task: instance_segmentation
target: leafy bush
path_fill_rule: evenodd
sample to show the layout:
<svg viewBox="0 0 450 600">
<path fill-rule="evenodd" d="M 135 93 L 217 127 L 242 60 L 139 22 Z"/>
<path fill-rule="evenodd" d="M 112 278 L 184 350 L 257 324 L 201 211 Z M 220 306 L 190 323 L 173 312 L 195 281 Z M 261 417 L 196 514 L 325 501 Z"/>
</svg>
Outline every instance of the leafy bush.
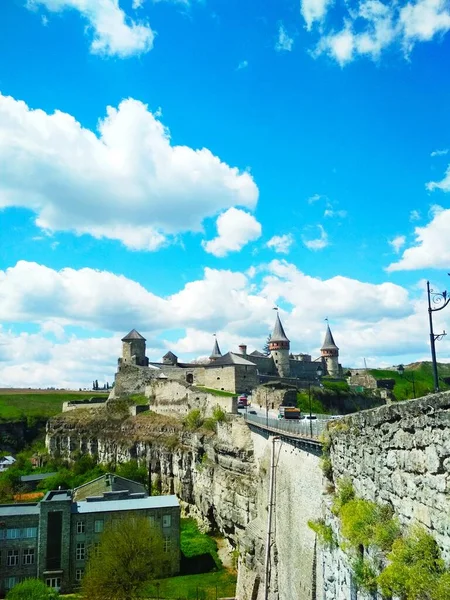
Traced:
<svg viewBox="0 0 450 600">
<path fill-rule="evenodd" d="M 332 464 L 330 457 L 324 454 L 321 458 L 320 461 L 320 467 L 323 473 L 324 477 L 331 481 L 332 481 L 333 477 L 333 473 Z"/>
<path fill-rule="evenodd" d="M 409 535 L 395 540 L 388 558 L 390 563 L 378 577 L 378 583 L 384 596 L 397 596 L 405 600 L 427 600 L 431 598 L 442 600 L 448 596 L 443 595 L 437 596 L 439 589 L 444 590 L 450 586 L 449 574 L 445 572 L 445 566 L 435 539 L 422 528 L 416 526 L 410 530 Z"/>
<path fill-rule="evenodd" d="M 377 582 L 377 575 L 375 570 L 369 560 L 360 556 L 352 563 L 352 568 L 354 579 L 358 589 L 372 593 L 376 592 L 378 587 Z"/>
<path fill-rule="evenodd" d="M 55 600 L 60 597 L 57 591 L 47 587 L 43 581 L 36 579 L 26 579 L 26 580 L 18 584 L 7 593 L 6 600 Z"/>
<path fill-rule="evenodd" d="M 183 422 L 187 429 L 191 430 L 195 430 L 201 427 L 203 423 L 203 420 L 200 409 L 192 409 L 185 417 Z"/>
<path fill-rule="evenodd" d="M 350 478 L 343 478 L 338 481 L 337 488 L 337 492 L 333 504 L 332 511 L 335 515 L 339 515 L 341 508 L 351 500 L 354 500 L 355 494 L 352 482 Z"/>
<path fill-rule="evenodd" d="M 348 540 L 353 548 L 357 548 L 363 546 L 367 548 L 373 546 L 377 547 L 386 552 L 391 549 L 395 539 L 399 537 L 400 531 L 397 521 L 393 518 L 391 508 L 371 502 L 366 500 L 353 498 L 341 506 L 339 514 L 341 519 L 342 531 L 343 536 Z"/>
<path fill-rule="evenodd" d="M 207 430 L 210 431 L 216 431 L 217 422 L 213 417 L 209 417 L 204 420 L 202 427 Z"/>
<path fill-rule="evenodd" d="M 337 543 L 330 525 L 327 525 L 323 519 L 319 519 L 315 521 L 308 521 L 308 527 L 313 530 L 316 534 L 321 545 L 326 547 L 333 548 L 337 546 Z"/>
<path fill-rule="evenodd" d="M 226 413 L 219 406 L 215 406 L 213 410 L 213 418 L 214 418 L 216 422 L 224 422 L 226 419 Z"/>
</svg>

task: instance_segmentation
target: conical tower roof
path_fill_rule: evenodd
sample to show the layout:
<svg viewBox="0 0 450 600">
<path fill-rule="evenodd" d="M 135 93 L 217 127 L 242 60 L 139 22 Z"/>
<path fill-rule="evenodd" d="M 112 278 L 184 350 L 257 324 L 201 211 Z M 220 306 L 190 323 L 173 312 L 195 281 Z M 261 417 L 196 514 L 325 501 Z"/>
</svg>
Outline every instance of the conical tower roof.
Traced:
<svg viewBox="0 0 450 600">
<path fill-rule="evenodd" d="M 146 341 L 146 340 L 142 335 L 138 333 L 136 329 L 132 329 L 125 337 L 123 337 L 121 341 L 139 340 L 143 340 Z"/>
<path fill-rule="evenodd" d="M 215 341 L 214 345 L 213 350 L 209 358 L 211 359 L 215 359 L 221 357 L 222 355 L 218 343 L 217 338 L 215 338 Z"/>
<path fill-rule="evenodd" d="M 285 333 L 284 329 L 279 316 L 279 315 L 278 311 L 277 314 L 274 328 L 271 336 L 269 341 L 272 342 L 288 342 L 290 341 L 287 337 Z"/>
<path fill-rule="evenodd" d="M 338 349 L 334 341 L 333 335 L 332 334 L 329 325 L 327 325 L 327 329 L 323 345 L 322 346 L 321 350 L 331 350 Z"/>
</svg>

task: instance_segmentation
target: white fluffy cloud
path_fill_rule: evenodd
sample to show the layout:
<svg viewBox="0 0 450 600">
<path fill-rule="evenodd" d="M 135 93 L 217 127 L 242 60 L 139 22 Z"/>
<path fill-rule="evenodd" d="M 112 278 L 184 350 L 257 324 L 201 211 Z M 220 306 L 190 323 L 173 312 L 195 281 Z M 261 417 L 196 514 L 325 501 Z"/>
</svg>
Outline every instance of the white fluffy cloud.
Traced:
<svg viewBox="0 0 450 600">
<path fill-rule="evenodd" d="M 278 37 L 277 41 L 274 48 L 278 51 L 292 51 L 294 42 L 293 38 L 289 36 L 283 24 L 279 24 Z"/>
<path fill-rule="evenodd" d="M 434 182 L 434 181 L 428 183 L 426 187 L 429 191 L 433 191 L 437 189 L 439 189 L 445 192 L 450 192 L 450 164 L 447 168 L 446 172 L 443 179 L 442 180 L 438 182 Z"/>
<path fill-rule="evenodd" d="M 239 342 L 247 343 L 250 351 L 263 346 L 274 320 L 273 305 L 290 307 L 280 312 L 295 352 L 309 352 L 317 356 L 324 334 L 324 317 L 330 318 L 343 363 L 348 366 L 361 364 L 364 355 L 380 362 L 404 362 L 405 351 L 415 359 L 428 357 L 426 303 L 423 290 L 425 282 L 420 282 L 421 295 L 392 283 L 373 284 L 339 276 L 324 280 L 307 275 L 286 261 L 275 260 L 266 265 L 260 265 L 248 274 L 223 270 L 205 269 L 203 278 L 188 283 L 176 293 L 167 297 L 157 296 L 134 281 L 114 274 L 87 269 L 56 271 L 40 265 L 23 261 L 0 274 L 0 319 L 4 324 L 0 331 L 0 385 L 27 385 L 83 387 L 93 379 L 111 380 L 120 350 L 120 337 L 134 326 L 147 337 L 148 357 L 157 361 L 169 347 L 186 360 L 210 353 L 213 341 L 212 334 L 216 332 L 223 351 L 235 348 Z M 19 322 L 39 324 L 41 330 L 39 334 L 15 333 Z M 64 333 L 68 325 L 84 329 L 85 337 L 76 337 Z M 436 331 L 445 328 L 444 317 L 436 314 Z M 443 341 L 438 350 L 443 355 L 450 345 Z M 179 334 L 175 340 L 166 334 L 171 330 Z M 14 323 L 14 331 L 7 329 L 7 322 Z M 88 337 L 93 331 L 97 337 Z"/>
<path fill-rule="evenodd" d="M 406 237 L 402 235 L 399 235 L 388 241 L 388 242 L 395 252 L 398 253 L 405 244 L 406 242 Z"/>
<path fill-rule="evenodd" d="M 450 263 L 450 239 L 449 235 L 450 227 L 450 209 L 443 209 L 440 207 L 433 207 L 432 219 L 427 225 L 415 228 L 415 234 L 416 238 L 414 246 L 405 249 L 400 260 L 391 264 L 387 267 L 387 271 L 391 272 L 396 271 L 421 269 L 426 268 L 442 268 L 448 270 Z"/>
<path fill-rule="evenodd" d="M 286 234 L 279 236 L 275 235 L 267 242 L 266 247 L 273 249 L 277 253 L 284 254 L 288 254 L 292 245 L 294 241 L 294 238 L 292 234 Z"/>
<path fill-rule="evenodd" d="M 439 149 L 432 152 L 431 152 L 430 156 L 432 157 L 436 157 L 448 155 L 449 149 L 445 148 L 447 149 Z"/>
<path fill-rule="evenodd" d="M 342 3 L 342 25 L 340 29 L 332 29 L 325 25 L 328 11 L 333 3 L 322 0 L 302 0 L 301 11 L 305 20 L 307 29 L 311 30 L 315 22 L 320 23 L 319 41 L 313 55 L 328 54 L 342 66 L 350 62 L 359 56 L 366 56 L 374 60 L 378 59 L 383 51 L 394 44 L 401 46 L 406 56 L 410 53 L 417 42 L 429 41 L 440 35 L 444 34 L 450 30 L 450 8 L 447 0 L 417 0 L 413 2 L 383 2 L 379 0 L 361 0 L 357 2 Z"/>
<path fill-rule="evenodd" d="M 27 4 L 29 8 L 45 7 L 49 12 L 57 13 L 69 10 L 75 10 L 88 22 L 87 32 L 92 32 L 91 53 L 123 57 L 145 53 L 153 48 L 154 34 L 148 23 L 138 22 L 133 21 L 119 6 L 119 0 L 28 0 Z M 141 2 L 134 2 L 133 8 L 140 6 Z"/>
<path fill-rule="evenodd" d="M 309 239 L 305 236 L 302 237 L 304 245 L 310 250 L 317 251 L 323 249 L 329 245 L 328 235 L 322 225 L 318 224 L 320 225 L 317 226 L 319 230 L 319 234 L 320 234 L 318 238 Z"/>
<path fill-rule="evenodd" d="M 242 210 L 234 208 L 230 209 L 218 216 L 216 224 L 218 236 L 213 239 L 202 243 L 205 251 L 219 257 L 224 257 L 230 252 L 239 251 L 248 243 L 257 239 L 261 236 L 261 224 L 250 214 Z"/>
<path fill-rule="evenodd" d="M 305 19 L 306 25 L 308 30 L 311 30 L 312 26 L 315 22 L 322 22 L 326 15 L 329 8 L 333 3 L 332 0 L 301 0 L 300 6 L 301 8 L 301 13 Z"/>
<path fill-rule="evenodd" d="M 0 94 L 0 207 L 14 206 L 28 208 L 36 214 L 36 225 L 50 231 L 71 231 L 119 240 L 129 248 L 153 250 L 163 244 L 167 235 L 185 231 L 202 231 L 202 220 L 237 204 L 254 209 L 258 196 L 258 189 L 250 174 L 229 166 L 205 148 L 196 150 L 189 147 L 172 145 L 169 131 L 143 103 L 132 99 L 122 101 L 118 108 L 108 107 L 106 117 L 98 123 L 98 133 L 85 129 L 70 115 L 57 111 L 50 115 L 40 110 L 32 110 L 24 103 Z"/>
</svg>

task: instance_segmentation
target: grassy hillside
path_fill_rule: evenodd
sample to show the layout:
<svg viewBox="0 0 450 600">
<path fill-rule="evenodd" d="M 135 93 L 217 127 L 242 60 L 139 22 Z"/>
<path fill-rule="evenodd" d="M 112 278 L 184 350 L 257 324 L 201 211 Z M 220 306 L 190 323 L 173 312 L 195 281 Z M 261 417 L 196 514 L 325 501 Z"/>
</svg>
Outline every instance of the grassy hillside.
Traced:
<svg viewBox="0 0 450 600">
<path fill-rule="evenodd" d="M 405 366 L 405 373 L 403 377 L 398 374 L 396 370 L 384 369 L 386 370 L 374 369 L 369 370 L 369 373 L 377 379 L 395 379 L 394 394 L 398 401 L 413 398 L 413 388 L 412 379 L 414 378 L 416 397 L 420 397 L 434 391 L 432 368 L 431 362 L 420 362 Z M 450 364 L 444 364 L 438 364 L 439 378 L 450 377 Z M 440 380 L 440 386 L 441 390 L 449 390 L 450 386 Z"/>
<path fill-rule="evenodd" d="M 48 418 L 61 412 L 63 402 L 71 400 L 90 398 L 94 396 L 100 398 L 107 398 L 108 393 L 82 392 L 75 392 L 56 390 L 21 390 L 4 388 L 0 390 L 0 421 L 17 421 L 25 419 L 35 419 Z"/>
</svg>

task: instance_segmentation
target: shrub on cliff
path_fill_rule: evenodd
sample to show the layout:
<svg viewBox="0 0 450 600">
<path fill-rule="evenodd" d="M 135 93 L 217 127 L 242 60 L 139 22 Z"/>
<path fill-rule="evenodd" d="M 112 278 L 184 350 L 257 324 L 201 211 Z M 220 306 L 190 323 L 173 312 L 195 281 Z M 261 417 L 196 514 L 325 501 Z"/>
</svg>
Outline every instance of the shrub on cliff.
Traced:
<svg viewBox="0 0 450 600">
<path fill-rule="evenodd" d="M 416 525 L 406 537 L 399 538 L 393 543 L 392 550 L 388 556 L 389 564 L 378 577 L 378 583 L 383 595 L 387 597 L 397 596 L 405 600 L 426 600 L 430 599 L 441 600 L 450 596 L 439 595 L 445 589 L 449 590 L 449 573 L 445 571 L 445 565 L 438 546 L 434 538 L 423 529 Z"/>
<path fill-rule="evenodd" d="M 195 430 L 201 427 L 204 421 L 202 417 L 200 409 L 192 409 L 185 417 L 183 421 L 187 429 L 191 430 Z"/>
<path fill-rule="evenodd" d="M 330 548 L 334 548 L 337 544 L 336 540 L 334 536 L 333 531 L 330 525 L 326 524 L 323 519 L 319 519 L 315 521 L 309 520 L 307 523 L 309 528 L 313 530 L 316 534 L 320 544 L 323 546 Z"/>
</svg>

